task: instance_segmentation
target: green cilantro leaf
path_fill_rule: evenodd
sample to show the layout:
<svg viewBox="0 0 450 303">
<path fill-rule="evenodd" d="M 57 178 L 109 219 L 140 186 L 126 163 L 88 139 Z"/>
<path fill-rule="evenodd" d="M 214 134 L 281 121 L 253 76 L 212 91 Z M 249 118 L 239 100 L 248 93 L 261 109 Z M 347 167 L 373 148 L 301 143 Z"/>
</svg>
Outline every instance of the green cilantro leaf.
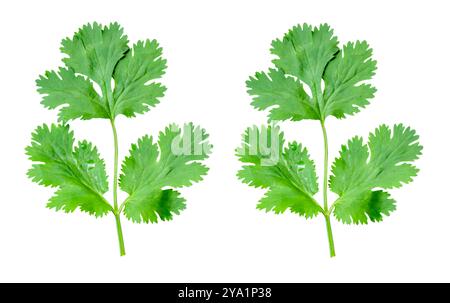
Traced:
<svg viewBox="0 0 450 303">
<path fill-rule="evenodd" d="M 86 76 L 98 84 L 103 88 L 110 84 L 114 69 L 119 61 L 129 49 L 127 36 L 124 35 L 123 30 L 117 23 L 113 23 L 108 26 L 103 27 L 97 23 L 85 25 L 74 35 L 72 39 L 68 38 L 64 39 L 61 44 L 61 51 L 68 56 L 62 60 L 68 67 L 72 68 L 75 72 Z"/>
<path fill-rule="evenodd" d="M 338 50 L 338 42 L 337 38 L 333 36 L 333 30 L 326 24 L 322 25 L 317 28 L 313 28 L 307 23 L 302 26 L 299 25 L 294 27 L 285 34 L 282 40 L 278 39 L 272 42 L 272 47 L 271 52 L 279 58 L 273 60 L 275 66 L 286 73 L 296 77 L 312 88 L 320 82 L 325 68 L 331 59 L 333 59 Z"/>
<path fill-rule="evenodd" d="M 271 52 L 277 57 L 273 60 L 275 68 L 271 68 L 268 73 L 258 72 L 247 81 L 248 92 L 253 98 L 252 105 L 259 110 L 270 109 L 269 120 L 274 121 L 292 120 L 297 121 L 307 119 L 319 120 L 324 121 L 326 117 L 331 115 L 340 118 L 356 113 L 362 108 L 369 104 L 368 100 L 374 97 L 375 88 L 364 82 L 372 78 L 376 69 L 376 62 L 372 58 L 372 51 L 366 42 L 347 43 L 342 50 L 338 48 L 338 41 L 329 26 L 325 24 L 315 28 L 305 24 L 301 26 L 294 26 L 282 39 L 273 40 Z M 309 93 L 304 89 L 304 85 L 308 85 Z"/>
<path fill-rule="evenodd" d="M 32 137 L 32 144 L 26 148 L 26 152 L 30 160 L 36 162 L 28 172 L 28 176 L 36 183 L 46 186 L 57 187 L 58 189 L 47 205 L 50 208 L 67 212 L 73 212 L 78 208 L 82 211 L 86 212 L 97 217 L 102 216 L 113 209 L 103 196 L 108 190 L 108 185 L 104 162 L 100 157 L 95 147 L 90 143 L 86 141 L 81 141 L 74 147 L 75 140 L 73 133 L 69 130 L 69 126 L 55 125 L 48 126 L 44 125 L 37 128 Z"/>
<path fill-rule="evenodd" d="M 256 127 L 247 129 L 243 136 L 243 140 L 241 148 L 237 150 L 237 155 L 242 162 L 247 163 L 238 173 L 238 177 L 245 183 L 255 187 L 269 189 L 258 205 L 258 209 L 263 209 L 267 211 L 273 210 L 276 213 L 282 213 L 289 209 L 292 212 L 308 218 L 316 216 L 322 209 L 312 196 L 318 192 L 317 178 L 313 161 L 310 159 L 307 150 L 301 144 L 294 142 L 290 143 L 283 151 L 284 139 L 284 134 L 280 132 L 279 127 L 268 127 L 262 126 L 260 130 Z"/>
<path fill-rule="evenodd" d="M 159 98 L 163 97 L 166 88 L 156 81 L 165 73 L 166 65 L 166 60 L 162 58 L 162 51 L 156 40 L 139 41 L 130 49 L 122 28 L 116 22 L 104 27 L 95 23 L 83 26 L 72 38 L 67 38 L 62 41 L 61 51 L 68 56 L 62 60 L 66 66 L 58 71 L 48 71 L 37 80 L 38 92 L 44 95 L 42 103 L 45 107 L 52 109 L 59 108 L 59 119 L 64 122 L 79 118 L 84 119 L 103 118 L 112 119 L 121 114 L 130 117 L 147 112 L 153 106 L 159 103 Z M 98 85 L 100 91 L 96 92 L 94 83 Z"/>
<path fill-rule="evenodd" d="M 255 96 L 251 104 L 258 110 L 263 110 L 270 108 L 269 120 L 290 120 L 297 121 L 305 119 L 319 119 L 319 110 L 305 91 L 302 84 L 294 78 L 287 76 L 280 70 L 270 69 L 268 74 L 263 72 L 257 73 L 247 81 L 248 93 Z"/>
<path fill-rule="evenodd" d="M 209 169 L 198 161 L 207 159 L 211 146 L 207 140 L 208 136 L 204 130 L 190 123 L 184 126 L 183 131 L 175 125 L 170 126 L 160 133 L 158 143 L 154 143 L 152 137 L 146 135 L 131 147 L 130 154 L 124 161 L 122 167 L 122 173 L 120 177 L 120 188 L 130 195 L 124 202 L 124 212 L 127 218 L 135 222 L 154 223 L 158 221 L 158 215 L 161 220 L 172 220 L 172 214 L 177 214 L 185 208 L 185 201 L 176 190 L 166 187 L 177 188 L 191 185 L 195 182 L 200 182 Z"/>
<path fill-rule="evenodd" d="M 325 71 L 323 78 L 325 83 L 324 98 L 324 111 L 326 116 L 332 115 L 338 118 L 344 118 L 346 114 L 350 115 L 356 113 L 362 108 L 369 104 L 369 99 L 373 98 L 376 91 L 375 87 L 361 82 L 371 79 L 374 75 L 376 70 L 376 62 L 372 58 L 372 50 L 366 42 L 357 41 L 356 43 L 348 42 L 332 61 L 330 61 Z"/>
<path fill-rule="evenodd" d="M 421 155 L 422 146 L 418 143 L 418 138 L 415 131 L 400 124 L 394 126 L 393 131 L 385 125 L 380 126 L 375 132 L 370 134 L 368 145 L 363 144 L 362 138 L 356 137 L 350 140 L 347 145 L 342 147 L 339 158 L 334 162 L 330 179 L 330 187 L 332 191 L 339 195 L 339 199 L 335 202 L 334 214 L 337 219 L 347 223 L 365 224 L 369 221 L 382 221 L 382 215 L 388 216 L 395 208 L 395 202 L 384 189 L 397 188 L 412 181 L 413 177 L 417 175 L 418 169 L 410 163 Z"/>
<path fill-rule="evenodd" d="M 114 94 L 115 105 L 114 110 L 115 115 L 123 114 L 128 117 L 133 117 L 136 113 L 140 114 L 148 111 L 150 106 L 154 106 L 159 103 L 158 99 L 164 96 L 166 88 L 160 84 L 153 82 L 148 82 L 160 78 L 165 72 L 166 64 L 166 60 L 162 58 L 162 49 L 159 45 L 156 40 L 148 40 L 136 43 L 133 47 L 118 64 L 114 72 L 115 85 Z"/>
<path fill-rule="evenodd" d="M 38 86 L 38 92 L 45 95 L 41 103 L 46 107 L 52 109 L 62 106 L 59 112 L 59 116 L 60 120 L 67 121 L 79 118 L 86 120 L 96 118 L 108 118 L 109 116 L 106 106 L 95 90 L 91 82 L 83 77 L 75 75 L 73 69 L 60 68 L 59 72 L 51 71 L 47 72 L 39 78 L 36 82 Z"/>
</svg>

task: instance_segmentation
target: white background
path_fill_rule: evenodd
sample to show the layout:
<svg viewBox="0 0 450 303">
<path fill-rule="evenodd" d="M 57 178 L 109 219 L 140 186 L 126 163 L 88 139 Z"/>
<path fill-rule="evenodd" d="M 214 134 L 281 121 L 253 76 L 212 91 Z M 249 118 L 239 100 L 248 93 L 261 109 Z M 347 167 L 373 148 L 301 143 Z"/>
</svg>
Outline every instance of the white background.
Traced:
<svg viewBox="0 0 450 303">
<path fill-rule="evenodd" d="M 450 281 L 450 200 L 448 195 L 449 179 L 449 88 L 450 25 L 448 1 L 215 1 L 79 1 L 2 1 L 0 5 L 0 114 L 0 281 L 66 281 L 227 282 L 414 281 Z M 331 118 L 327 121 L 332 159 L 337 155 L 340 145 L 355 134 L 365 136 L 380 124 L 403 122 L 419 131 L 425 154 L 417 163 L 422 171 L 413 183 L 393 192 L 399 209 L 382 223 L 363 226 L 347 226 L 333 221 L 337 258 L 329 259 L 324 219 L 320 217 L 307 221 L 292 214 L 276 215 L 257 211 L 254 207 L 264 191 L 249 188 L 234 177 L 240 166 L 233 151 L 239 145 L 241 133 L 248 125 L 265 123 L 265 114 L 251 108 L 244 81 L 256 71 L 268 69 L 270 63 L 269 44 L 293 26 L 304 21 L 316 25 L 325 22 L 330 24 L 341 42 L 365 38 L 374 49 L 379 68 L 374 80 L 378 93 L 370 106 L 357 115 L 341 121 Z M 135 119 L 119 118 L 120 156 L 124 157 L 131 143 L 146 133 L 155 134 L 170 122 L 194 121 L 210 131 L 214 152 L 208 162 L 210 172 L 203 182 L 182 190 L 189 207 L 172 221 L 151 225 L 136 225 L 124 219 L 123 224 L 127 256 L 120 258 L 113 216 L 98 220 L 83 213 L 65 214 L 45 209 L 45 203 L 53 191 L 30 182 L 25 175 L 30 164 L 23 152 L 36 125 L 56 121 L 56 113 L 43 108 L 33 82 L 43 71 L 61 66 L 60 39 L 73 34 L 82 24 L 93 21 L 103 22 L 119 21 L 133 43 L 139 39 L 155 38 L 162 44 L 169 68 L 162 81 L 169 89 L 161 104 L 150 112 Z M 106 159 L 111 176 L 112 136 L 107 120 L 72 122 L 76 136 L 93 141 Z M 287 138 L 301 140 L 309 149 L 321 172 L 323 148 L 319 122 L 283 123 Z"/>
</svg>

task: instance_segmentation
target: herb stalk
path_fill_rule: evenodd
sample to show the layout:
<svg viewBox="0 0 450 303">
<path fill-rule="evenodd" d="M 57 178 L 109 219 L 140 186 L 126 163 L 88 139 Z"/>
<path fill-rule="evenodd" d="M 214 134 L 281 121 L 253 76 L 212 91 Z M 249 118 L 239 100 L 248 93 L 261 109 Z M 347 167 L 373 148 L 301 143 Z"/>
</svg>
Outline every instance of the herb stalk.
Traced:
<svg viewBox="0 0 450 303">
<path fill-rule="evenodd" d="M 122 230 L 120 218 L 120 213 L 118 203 L 118 137 L 114 119 L 110 119 L 113 132 L 114 142 L 114 167 L 113 188 L 113 192 L 114 212 L 118 237 L 120 253 L 121 257 L 125 255 L 125 249 Z"/>
<path fill-rule="evenodd" d="M 321 124 L 324 142 L 324 165 L 323 188 L 323 193 L 324 213 L 328 238 L 330 254 L 330 257 L 335 257 L 335 250 L 333 237 L 330 218 L 330 211 L 328 208 L 328 148 L 328 138 L 324 120 L 321 120 Z"/>
</svg>

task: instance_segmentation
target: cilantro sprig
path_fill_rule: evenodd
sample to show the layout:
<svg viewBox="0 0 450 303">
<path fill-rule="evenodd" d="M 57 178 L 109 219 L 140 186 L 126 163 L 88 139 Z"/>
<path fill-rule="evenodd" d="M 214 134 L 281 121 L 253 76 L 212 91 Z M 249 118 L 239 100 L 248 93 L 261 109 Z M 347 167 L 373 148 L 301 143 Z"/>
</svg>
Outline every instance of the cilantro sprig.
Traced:
<svg viewBox="0 0 450 303">
<path fill-rule="evenodd" d="M 47 207 L 69 213 L 78 209 L 96 217 L 112 214 L 115 218 L 121 256 L 125 254 L 121 220 L 121 215 L 136 223 L 155 223 L 161 220 L 169 220 L 185 208 L 185 200 L 177 189 L 201 181 L 209 169 L 200 162 L 208 157 L 211 147 L 208 141 L 208 134 L 201 128 L 190 123 L 183 126 L 169 125 L 155 140 L 150 136 L 144 136 L 131 146 L 129 154 L 122 163 L 122 171 L 119 176 L 119 165 L 118 132 L 116 126 L 116 117 L 122 115 L 129 117 L 145 113 L 157 104 L 167 89 L 158 81 L 165 72 L 167 62 L 162 56 L 162 49 L 156 40 L 139 41 L 130 48 L 121 27 L 116 22 L 106 26 L 95 23 L 83 26 L 73 36 L 62 41 L 61 52 L 67 56 L 63 60 L 64 66 L 55 71 L 48 71 L 36 81 L 39 93 L 43 95 L 42 104 L 45 108 L 58 110 L 59 124 L 39 126 L 32 135 L 32 143 L 26 148 L 26 152 L 33 164 L 28 173 L 31 180 L 41 185 L 57 188 L 54 196 L 50 198 Z M 110 190 L 104 162 L 95 146 L 87 141 L 77 141 L 69 125 L 70 120 L 80 119 L 86 120 L 95 118 L 108 119 L 112 129 L 114 144 L 114 166 L 112 186 L 113 204 L 103 196 Z M 118 200 L 118 187 L 129 195 L 121 204 Z M 100 88 L 97 93 L 94 83 Z"/>
<path fill-rule="evenodd" d="M 259 110 L 269 110 L 268 122 L 285 121 L 318 120 L 321 126 L 324 144 L 323 203 L 319 203 L 315 196 L 319 190 L 314 163 L 305 147 L 296 142 L 285 144 L 283 133 L 277 125 L 248 128 L 243 136 L 242 145 L 237 151 L 237 155 L 244 165 L 237 175 L 246 184 L 268 190 L 257 206 L 263 210 L 281 213 L 288 211 L 309 218 L 322 214 L 325 219 L 331 257 L 336 256 L 331 225 L 332 214 L 338 221 L 348 224 L 364 224 L 381 221 L 396 209 L 396 203 L 388 190 L 411 182 L 419 171 L 412 163 L 421 156 L 422 147 L 418 142 L 418 135 L 411 128 L 398 124 L 391 127 L 382 125 L 369 135 L 367 143 L 360 137 L 351 138 L 341 149 L 340 155 L 333 163 L 329 177 L 328 140 L 325 118 L 332 116 L 341 119 L 355 114 L 368 105 L 377 90 L 368 81 L 375 75 L 376 62 L 372 57 L 372 50 L 366 41 L 349 42 L 341 47 L 331 28 L 326 24 L 315 27 L 306 24 L 293 27 L 283 37 L 272 42 L 271 52 L 275 57 L 272 68 L 265 72 L 258 72 L 247 81 L 248 92 L 253 98 L 252 105 Z M 331 205 L 327 199 L 329 189 L 339 197 Z"/>
</svg>

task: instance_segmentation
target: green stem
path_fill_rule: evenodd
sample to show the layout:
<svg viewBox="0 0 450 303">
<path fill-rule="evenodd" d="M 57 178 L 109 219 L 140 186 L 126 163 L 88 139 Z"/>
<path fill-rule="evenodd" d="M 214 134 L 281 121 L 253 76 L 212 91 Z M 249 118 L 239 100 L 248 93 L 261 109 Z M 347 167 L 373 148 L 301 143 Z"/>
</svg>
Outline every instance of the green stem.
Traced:
<svg viewBox="0 0 450 303">
<path fill-rule="evenodd" d="M 323 195 L 324 209 L 326 213 L 328 210 L 328 181 L 328 140 L 327 133 L 324 121 L 321 121 L 321 125 L 323 134 L 324 142 L 324 166 L 323 187 Z"/>
<path fill-rule="evenodd" d="M 126 253 L 125 250 L 123 235 L 122 230 L 120 219 L 120 214 L 116 214 L 115 217 L 116 221 L 116 225 L 118 236 L 119 246 L 120 252 L 120 256 L 125 256 Z"/>
<path fill-rule="evenodd" d="M 335 252 L 333 236 L 332 231 L 330 219 L 330 215 L 328 214 L 329 215 L 325 215 L 325 218 L 327 231 L 329 246 L 330 253 L 330 257 L 334 257 L 336 256 Z"/>
<path fill-rule="evenodd" d="M 117 131 L 115 125 L 114 119 L 110 119 L 113 132 L 114 140 L 114 166 L 113 189 L 114 212 L 118 237 L 120 251 L 120 255 L 123 256 L 125 255 L 125 248 L 124 244 L 123 235 L 120 219 L 120 213 L 118 205 L 118 138 Z"/>
<path fill-rule="evenodd" d="M 334 243 L 330 219 L 330 212 L 328 208 L 328 138 L 324 120 L 321 120 L 321 125 L 323 134 L 324 142 L 324 164 L 323 187 L 323 193 L 324 213 L 328 238 L 330 254 L 330 257 L 335 257 L 335 252 Z"/>
</svg>

